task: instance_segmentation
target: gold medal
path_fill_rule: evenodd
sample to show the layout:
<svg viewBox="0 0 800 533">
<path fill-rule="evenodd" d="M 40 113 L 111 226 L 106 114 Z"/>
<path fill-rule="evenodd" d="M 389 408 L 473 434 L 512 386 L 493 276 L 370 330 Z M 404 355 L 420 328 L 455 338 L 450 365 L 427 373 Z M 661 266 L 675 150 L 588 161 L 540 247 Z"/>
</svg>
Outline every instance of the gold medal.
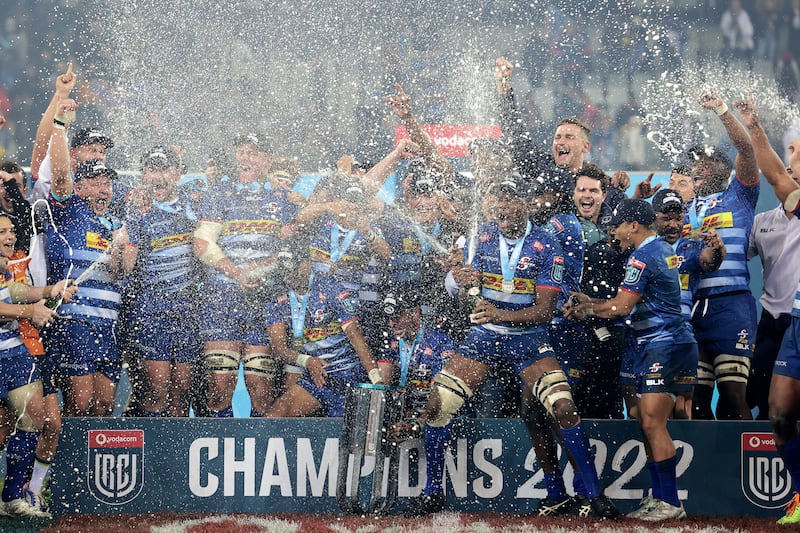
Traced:
<svg viewBox="0 0 800 533">
<path fill-rule="evenodd" d="M 502 283 L 502 292 L 508 294 L 512 294 L 514 291 L 515 286 L 513 280 L 503 280 Z"/>
</svg>

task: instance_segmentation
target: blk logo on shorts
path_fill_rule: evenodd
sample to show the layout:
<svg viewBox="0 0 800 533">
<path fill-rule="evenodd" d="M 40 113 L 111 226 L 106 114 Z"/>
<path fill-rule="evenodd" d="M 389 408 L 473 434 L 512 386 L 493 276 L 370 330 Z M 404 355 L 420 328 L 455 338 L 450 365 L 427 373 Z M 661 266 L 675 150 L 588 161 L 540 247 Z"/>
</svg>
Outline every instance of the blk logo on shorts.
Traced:
<svg viewBox="0 0 800 533">
<path fill-rule="evenodd" d="M 741 441 L 742 457 L 741 463 L 742 467 L 741 480 L 743 493 L 750 502 L 759 507 L 766 509 L 775 509 L 785 506 L 793 492 L 790 475 L 777 451 L 773 434 L 765 432 L 742 433 Z"/>
<path fill-rule="evenodd" d="M 144 430 L 90 430 L 88 442 L 87 479 L 89 490 L 97 500 L 110 505 L 121 505 L 134 500 L 140 493 L 144 485 L 144 461 L 143 457 L 144 441 Z"/>
</svg>

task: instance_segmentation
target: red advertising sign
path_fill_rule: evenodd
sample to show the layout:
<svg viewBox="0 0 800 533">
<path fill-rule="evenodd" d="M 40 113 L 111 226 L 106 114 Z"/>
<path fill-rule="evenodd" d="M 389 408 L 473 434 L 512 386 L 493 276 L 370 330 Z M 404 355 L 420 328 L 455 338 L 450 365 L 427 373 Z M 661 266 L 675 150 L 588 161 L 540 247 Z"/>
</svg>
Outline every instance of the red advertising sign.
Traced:
<svg viewBox="0 0 800 533">
<path fill-rule="evenodd" d="M 421 129 L 430 136 L 438 150 L 444 157 L 468 157 L 468 146 L 474 138 L 500 138 L 501 132 L 499 125 L 450 125 L 428 124 L 421 125 Z M 395 145 L 409 136 L 405 126 L 399 124 L 395 131 Z"/>
</svg>

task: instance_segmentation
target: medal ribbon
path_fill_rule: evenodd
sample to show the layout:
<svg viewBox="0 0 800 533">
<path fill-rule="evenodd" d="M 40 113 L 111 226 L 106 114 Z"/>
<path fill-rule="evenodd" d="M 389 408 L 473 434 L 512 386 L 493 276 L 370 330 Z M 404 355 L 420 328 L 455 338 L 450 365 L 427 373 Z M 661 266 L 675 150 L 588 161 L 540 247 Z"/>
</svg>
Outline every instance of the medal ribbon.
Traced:
<svg viewBox="0 0 800 533">
<path fill-rule="evenodd" d="M 399 339 L 400 367 L 401 372 L 400 379 L 400 387 L 404 387 L 407 380 L 407 376 L 411 360 L 415 351 L 422 341 L 424 334 L 425 328 L 424 324 L 422 324 L 413 343 L 410 347 L 404 338 Z"/>
<path fill-rule="evenodd" d="M 515 244 L 510 257 L 508 251 L 508 244 L 505 238 L 501 235 L 499 236 L 500 252 L 500 259 L 503 281 L 513 281 L 515 272 L 518 264 L 525 239 L 529 234 L 532 228 L 530 221 L 528 221 L 525 233 Z"/>
<path fill-rule="evenodd" d="M 294 290 L 290 289 L 289 293 L 292 325 L 293 334 L 294 338 L 302 338 L 304 333 L 304 327 L 306 315 L 306 311 L 309 297 L 314 279 L 314 273 L 311 272 L 308 283 L 308 288 L 305 294 L 300 299 Z"/>
<path fill-rule="evenodd" d="M 340 229 L 338 225 L 334 223 L 331 228 L 330 261 L 334 264 L 342 258 L 352 243 L 356 235 L 356 230 L 347 230 L 344 239 L 340 242 Z"/>
<path fill-rule="evenodd" d="M 706 214 L 712 203 L 713 203 L 723 194 L 720 192 L 708 196 L 702 199 L 699 211 L 697 210 L 698 198 L 694 198 L 688 210 L 688 216 L 691 228 L 694 230 L 701 228 Z"/>
</svg>

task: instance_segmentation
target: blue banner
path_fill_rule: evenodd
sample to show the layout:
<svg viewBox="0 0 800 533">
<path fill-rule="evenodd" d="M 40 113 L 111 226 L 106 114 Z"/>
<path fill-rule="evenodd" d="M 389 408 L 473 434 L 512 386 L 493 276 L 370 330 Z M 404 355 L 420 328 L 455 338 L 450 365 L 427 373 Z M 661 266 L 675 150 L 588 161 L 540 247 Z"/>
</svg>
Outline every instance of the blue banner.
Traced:
<svg viewBox="0 0 800 533">
<path fill-rule="evenodd" d="M 162 512 L 339 512 L 335 497 L 341 419 L 67 419 L 52 475 L 53 513 L 58 515 L 82 513 L 97 514 Z M 760 422 L 673 421 L 668 427 L 678 450 L 678 486 L 688 514 L 776 516 L 792 495 L 790 479 L 776 450 L 768 423 Z M 448 508 L 454 511 L 528 513 L 545 497 L 544 477 L 532 451 L 525 428 L 520 420 L 496 419 L 459 419 L 446 463 L 446 487 Z M 643 442 L 635 421 L 585 421 L 603 487 L 622 512 L 634 510 L 650 485 Z M 396 509 L 401 510 L 424 486 L 424 451 L 420 439 L 405 442 L 401 448 Z M 567 487 L 571 487 L 572 471 L 563 459 Z"/>
</svg>

